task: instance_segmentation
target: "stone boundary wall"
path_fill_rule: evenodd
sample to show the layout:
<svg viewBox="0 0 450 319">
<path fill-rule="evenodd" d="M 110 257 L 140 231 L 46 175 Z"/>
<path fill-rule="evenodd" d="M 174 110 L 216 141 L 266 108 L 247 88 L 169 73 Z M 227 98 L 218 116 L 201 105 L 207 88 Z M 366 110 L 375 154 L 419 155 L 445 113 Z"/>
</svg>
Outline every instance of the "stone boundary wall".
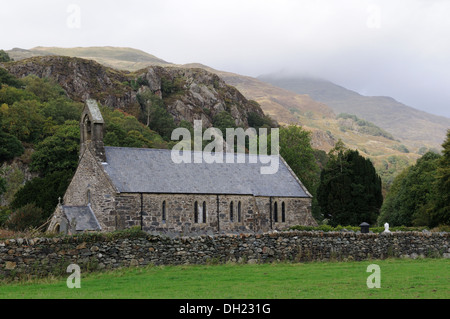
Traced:
<svg viewBox="0 0 450 319">
<path fill-rule="evenodd" d="M 223 235 L 205 235 L 194 237 L 181 237 L 173 238 L 141 234 L 114 238 L 103 234 L 31 239 L 12 239 L 0 241 L 0 278 L 35 277 L 51 275 L 68 275 L 66 269 L 69 264 L 78 264 L 82 271 L 89 271 L 134 266 L 194 264 L 208 264 L 232 262 L 239 263 L 267 263 L 279 261 L 296 262 L 338 260 L 353 260 L 382 259 L 390 257 L 413 258 L 450 258 L 449 233 L 413 232 L 399 232 L 375 234 L 371 233 L 367 234 L 348 232 L 290 231 L 259 234 Z"/>
</svg>

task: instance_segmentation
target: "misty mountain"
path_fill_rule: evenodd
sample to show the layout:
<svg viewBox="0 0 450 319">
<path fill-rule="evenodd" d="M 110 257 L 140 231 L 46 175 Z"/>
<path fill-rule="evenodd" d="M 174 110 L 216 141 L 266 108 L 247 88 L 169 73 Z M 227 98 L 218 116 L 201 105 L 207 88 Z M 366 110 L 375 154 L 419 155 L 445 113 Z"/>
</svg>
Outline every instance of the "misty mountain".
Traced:
<svg viewBox="0 0 450 319">
<path fill-rule="evenodd" d="M 352 114 L 368 121 L 372 122 L 408 144 L 418 147 L 422 144 L 439 148 L 445 138 L 447 129 L 450 127 L 450 119 L 445 117 L 430 114 L 413 108 L 403 104 L 390 97 L 378 96 L 365 96 L 326 80 L 303 77 L 288 77 L 278 74 L 270 74 L 257 77 L 258 79 L 271 84 L 299 94 L 306 94 L 316 101 L 324 103 L 333 109 L 336 114 L 343 113 Z"/>
</svg>

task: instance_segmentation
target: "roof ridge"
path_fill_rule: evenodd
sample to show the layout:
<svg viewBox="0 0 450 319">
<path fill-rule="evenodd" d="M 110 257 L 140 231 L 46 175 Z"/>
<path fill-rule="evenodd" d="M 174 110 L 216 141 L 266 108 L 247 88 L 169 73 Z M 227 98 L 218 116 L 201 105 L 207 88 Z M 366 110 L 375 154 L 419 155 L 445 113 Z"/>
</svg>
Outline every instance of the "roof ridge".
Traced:
<svg viewBox="0 0 450 319">
<path fill-rule="evenodd" d="M 144 148 L 134 147 L 125 147 L 109 146 L 105 146 L 105 149 L 122 149 L 127 150 L 150 151 L 151 151 L 171 152 L 173 150 L 171 149 L 164 149 L 152 148 L 148 148 L 142 147 Z M 242 154 L 246 156 L 265 156 L 269 157 L 276 156 L 281 157 L 280 153 L 275 155 L 263 154 L 252 154 L 248 153 L 228 152 L 223 152 L 225 151 L 221 152 L 224 154 L 230 154 L 230 153 L 236 156 L 240 154 Z M 184 151 L 192 153 L 213 153 L 211 152 L 199 151 L 193 150 L 195 151 L 189 150 L 182 150 Z"/>
</svg>

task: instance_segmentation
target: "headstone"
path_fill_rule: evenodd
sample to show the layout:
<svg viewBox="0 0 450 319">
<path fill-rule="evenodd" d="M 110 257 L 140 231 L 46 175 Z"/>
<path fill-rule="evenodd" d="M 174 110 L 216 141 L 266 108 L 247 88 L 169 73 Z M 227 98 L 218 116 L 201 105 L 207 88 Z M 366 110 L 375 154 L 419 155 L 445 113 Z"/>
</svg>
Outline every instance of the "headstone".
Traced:
<svg viewBox="0 0 450 319">
<path fill-rule="evenodd" d="M 389 226 L 390 225 L 386 222 L 384 225 L 385 229 L 384 232 L 386 233 L 390 233 Z"/>
</svg>

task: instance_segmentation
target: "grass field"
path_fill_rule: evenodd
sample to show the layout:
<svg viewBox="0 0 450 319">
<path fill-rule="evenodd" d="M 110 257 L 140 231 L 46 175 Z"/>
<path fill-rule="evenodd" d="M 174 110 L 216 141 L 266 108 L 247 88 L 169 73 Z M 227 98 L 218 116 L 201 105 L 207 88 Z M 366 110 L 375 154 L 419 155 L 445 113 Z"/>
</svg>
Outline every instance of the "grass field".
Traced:
<svg viewBox="0 0 450 319">
<path fill-rule="evenodd" d="M 29 299 L 33 298 L 50 299 L 114 299 L 141 298 L 162 299 L 301 299 L 307 298 L 348 299 L 393 299 L 397 298 L 408 299 L 448 299 L 450 295 L 450 280 L 449 269 L 450 261 L 446 259 L 422 259 L 416 260 L 388 259 L 357 262 L 338 262 L 286 263 L 247 265 L 215 265 L 159 266 L 143 268 L 131 268 L 99 273 L 81 274 L 81 288 L 69 289 L 66 284 L 67 277 L 15 283 L 0 282 L 0 299 Z M 380 268 L 381 287 L 369 289 L 365 281 L 372 274 L 366 270 L 370 264 L 377 264 Z"/>
</svg>

